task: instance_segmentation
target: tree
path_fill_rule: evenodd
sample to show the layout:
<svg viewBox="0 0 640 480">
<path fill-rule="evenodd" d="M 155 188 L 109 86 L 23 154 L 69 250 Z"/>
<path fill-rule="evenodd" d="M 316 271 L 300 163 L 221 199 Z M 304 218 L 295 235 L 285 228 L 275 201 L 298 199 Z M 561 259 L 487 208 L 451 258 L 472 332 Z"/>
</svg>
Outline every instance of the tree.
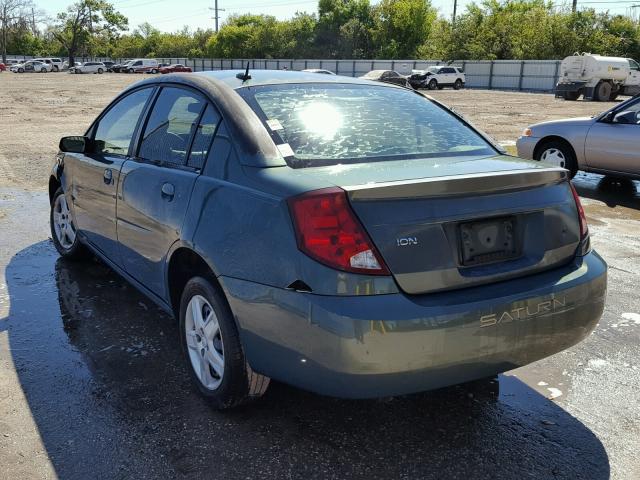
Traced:
<svg viewBox="0 0 640 480">
<path fill-rule="evenodd" d="M 27 9 L 32 8 L 32 2 L 29 0 L 0 0 L 0 37 L 2 44 L 2 62 L 6 64 L 7 58 L 8 30 L 15 23 L 26 19 L 27 15 Z"/>
<path fill-rule="evenodd" d="M 69 64 L 73 65 L 77 53 L 82 47 L 86 48 L 98 36 L 105 36 L 113 39 L 119 31 L 125 30 L 128 24 L 127 18 L 115 10 L 112 4 L 102 0 L 81 0 L 68 7 L 66 11 L 58 14 L 56 24 L 52 30 L 53 35 L 66 49 L 69 59 Z"/>
<path fill-rule="evenodd" d="M 415 58 L 418 49 L 430 35 L 432 26 L 437 18 L 437 13 L 429 0 L 381 0 L 374 10 L 375 21 L 374 40 L 378 47 L 377 56 L 384 58 L 400 58 L 404 59 Z"/>
</svg>

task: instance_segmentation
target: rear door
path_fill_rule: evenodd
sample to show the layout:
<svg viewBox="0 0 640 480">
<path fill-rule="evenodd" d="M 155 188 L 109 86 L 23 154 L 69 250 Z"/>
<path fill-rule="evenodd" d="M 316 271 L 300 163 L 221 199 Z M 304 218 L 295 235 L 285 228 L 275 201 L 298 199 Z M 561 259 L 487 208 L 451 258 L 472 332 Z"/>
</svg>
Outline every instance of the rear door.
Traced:
<svg viewBox="0 0 640 480">
<path fill-rule="evenodd" d="M 119 264 L 116 229 L 116 195 L 120 170 L 128 155 L 133 137 L 145 107 L 151 96 L 154 88 L 143 88 L 130 93 L 112 105 L 98 120 L 89 133 L 93 140 L 93 152 L 85 154 L 65 154 L 65 169 L 70 166 L 72 182 L 71 198 L 77 226 L 93 246 L 115 263 Z"/>
<path fill-rule="evenodd" d="M 193 90 L 170 86 L 162 88 L 156 98 L 139 141 L 138 151 L 135 158 L 125 163 L 121 171 L 117 211 L 118 239 L 124 267 L 131 276 L 157 295 L 164 296 L 164 268 L 166 255 L 172 245 L 181 238 L 182 226 L 194 184 L 208 150 L 220 117 L 214 107 L 200 94 Z"/>
<path fill-rule="evenodd" d="M 640 174 L 640 98 L 634 102 L 628 103 L 617 110 L 617 114 L 624 112 L 635 112 L 635 124 L 632 118 L 629 123 L 621 123 L 615 120 L 611 122 L 596 122 L 589 131 L 587 137 L 585 145 L 585 153 L 587 162 L 590 167 L 634 174 Z"/>
</svg>

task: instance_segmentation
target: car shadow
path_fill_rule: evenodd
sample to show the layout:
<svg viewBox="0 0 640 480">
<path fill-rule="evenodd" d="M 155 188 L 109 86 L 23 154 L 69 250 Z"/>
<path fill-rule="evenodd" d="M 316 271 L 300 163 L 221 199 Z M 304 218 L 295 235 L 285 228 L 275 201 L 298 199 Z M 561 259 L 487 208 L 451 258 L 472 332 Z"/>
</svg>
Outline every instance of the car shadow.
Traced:
<svg viewBox="0 0 640 480">
<path fill-rule="evenodd" d="M 12 258 L 5 271 L 10 305 L 9 317 L 0 322 L 8 332 L 13 363 L 46 452 L 59 478 L 154 478 L 158 477 L 285 478 L 575 478 L 608 479 L 611 472 L 607 453 L 595 434 L 575 417 L 512 376 L 403 397 L 361 401 L 326 398 L 273 382 L 264 398 L 239 410 L 223 413 L 213 410 L 191 386 L 179 350 L 176 323 L 98 260 L 75 263 L 59 259 L 48 240 L 27 247 Z"/>
<path fill-rule="evenodd" d="M 577 191 L 581 197 L 589 198 L 595 200 L 601 201 L 610 207 L 615 207 L 620 206 L 640 210 L 640 195 L 637 181 L 622 177 L 604 176 L 596 174 L 579 172 L 573 181 Z"/>
</svg>

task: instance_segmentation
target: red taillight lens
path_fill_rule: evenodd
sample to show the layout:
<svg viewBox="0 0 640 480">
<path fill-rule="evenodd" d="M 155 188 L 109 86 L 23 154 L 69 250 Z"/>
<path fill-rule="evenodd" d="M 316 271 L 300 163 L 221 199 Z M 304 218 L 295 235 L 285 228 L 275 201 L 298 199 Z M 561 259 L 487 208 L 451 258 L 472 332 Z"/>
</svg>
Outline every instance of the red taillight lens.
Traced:
<svg viewBox="0 0 640 480">
<path fill-rule="evenodd" d="M 330 267 L 349 272 L 379 275 L 390 275 L 387 267 L 351 208 L 345 191 L 339 188 L 330 188 L 310 192 L 290 199 L 288 203 L 293 219 L 299 249 L 316 260 Z"/>
<path fill-rule="evenodd" d="M 580 236 L 581 240 L 587 237 L 588 233 L 588 228 L 586 216 L 578 194 L 573 184 L 571 182 L 570 185 L 573 196 L 578 212 L 579 218 L 580 232 Z"/>
</svg>

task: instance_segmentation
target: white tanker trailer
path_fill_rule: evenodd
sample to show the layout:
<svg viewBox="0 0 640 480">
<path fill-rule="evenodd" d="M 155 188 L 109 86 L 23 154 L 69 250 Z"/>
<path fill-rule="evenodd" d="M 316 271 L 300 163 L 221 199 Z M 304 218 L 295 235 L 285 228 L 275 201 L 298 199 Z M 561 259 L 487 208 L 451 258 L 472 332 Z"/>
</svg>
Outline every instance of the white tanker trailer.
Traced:
<svg viewBox="0 0 640 480">
<path fill-rule="evenodd" d="M 569 100 L 577 100 L 582 94 L 585 100 L 606 101 L 614 101 L 618 95 L 627 95 L 632 96 L 640 93 L 640 65 L 632 59 L 617 57 L 608 57 L 583 53 L 585 54 L 566 57 L 561 63 L 559 80 L 556 86 L 556 96 Z"/>
</svg>

